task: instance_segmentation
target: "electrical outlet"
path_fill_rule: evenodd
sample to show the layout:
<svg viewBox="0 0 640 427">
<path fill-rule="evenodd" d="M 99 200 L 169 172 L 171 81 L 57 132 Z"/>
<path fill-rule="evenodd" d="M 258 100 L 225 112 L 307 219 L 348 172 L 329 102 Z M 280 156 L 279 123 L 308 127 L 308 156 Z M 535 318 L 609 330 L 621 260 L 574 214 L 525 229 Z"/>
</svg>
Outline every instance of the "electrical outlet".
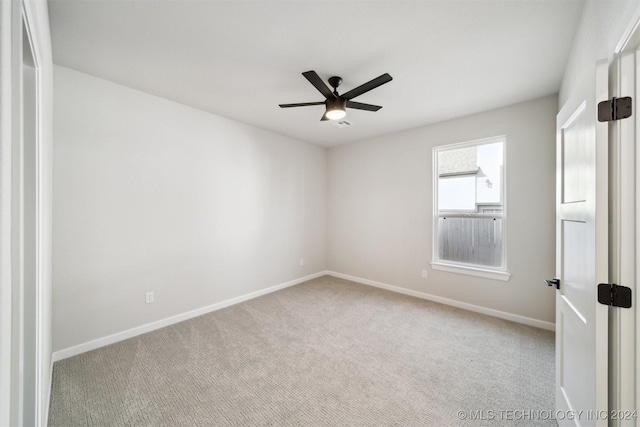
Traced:
<svg viewBox="0 0 640 427">
<path fill-rule="evenodd" d="M 422 270 L 422 278 L 425 279 L 428 277 L 428 271 L 426 270 Z"/>
<path fill-rule="evenodd" d="M 146 301 L 145 299 L 146 304 L 153 303 L 154 301 L 154 292 L 152 291 L 146 293 Z"/>
<path fill-rule="evenodd" d="M 300 266 L 304 266 L 304 258 L 300 258 L 299 263 Z"/>
</svg>

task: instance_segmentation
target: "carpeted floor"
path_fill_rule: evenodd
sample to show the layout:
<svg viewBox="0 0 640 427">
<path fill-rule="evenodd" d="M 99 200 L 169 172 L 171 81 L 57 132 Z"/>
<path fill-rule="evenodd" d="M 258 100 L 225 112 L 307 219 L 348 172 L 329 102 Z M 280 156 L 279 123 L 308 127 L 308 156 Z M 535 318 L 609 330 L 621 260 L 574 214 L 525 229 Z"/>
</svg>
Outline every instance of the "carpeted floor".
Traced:
<svg viewBox="0 0 640 427">
<path fill-rule="evenodd" d="M 326 276 L 131 339 L 57 362 L 54 369 L 49 426 L 444 426 L 468 425 L 513 426 L 556 425 L 555 421 L 542 419 L 554 408 L 554 333 Z"/>
</svg>

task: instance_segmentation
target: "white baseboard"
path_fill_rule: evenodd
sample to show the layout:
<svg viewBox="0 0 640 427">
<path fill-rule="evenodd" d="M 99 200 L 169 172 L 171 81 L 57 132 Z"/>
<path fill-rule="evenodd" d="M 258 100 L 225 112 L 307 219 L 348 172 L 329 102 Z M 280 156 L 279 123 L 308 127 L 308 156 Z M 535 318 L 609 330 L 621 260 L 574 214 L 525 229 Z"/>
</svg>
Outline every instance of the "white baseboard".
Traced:
<svg viewBox="0 0 640 427">
<path fill-rule="evenodd" d="M 329 275 L 351 281 L 388 290 L 399 293 L 452 306 L 463 309 L 515 322 L 548 330 L 555 331 L 555 324 L 510 313 L 458 301 L 396 286 L 354 276 L 331 271 L 322 271 L 247 294 L 236 297 L 207 306 L 110 335 L 54 352 L 52 356 L 51 370 L 53 367 L 53 363 L 73 356 L 149 332 L 187 320 L 264 295 L 325 275 Z"/>
<path fill-rule="evenodd" d="M 459 308 L 503 319 L 551 331 L 555 331 L 555 324 L 553 323 L 501 311 L 458 301 L 442 297 L 379 282 L 345 274 L 330 271 L 326 271 L 326 274 L 339 278 L 403 294 Z"/>
<path fill-rule="evenodd" d="M 124 331 L 90 341 L 57 351 L 52 354 L 52 363 L 89 351 L 168 326 L 187 320 L 261 296 L 328 274 L 326 271 L 316 273 L 243 295 L 187 312 L 153 322 Z"/>
</svg>

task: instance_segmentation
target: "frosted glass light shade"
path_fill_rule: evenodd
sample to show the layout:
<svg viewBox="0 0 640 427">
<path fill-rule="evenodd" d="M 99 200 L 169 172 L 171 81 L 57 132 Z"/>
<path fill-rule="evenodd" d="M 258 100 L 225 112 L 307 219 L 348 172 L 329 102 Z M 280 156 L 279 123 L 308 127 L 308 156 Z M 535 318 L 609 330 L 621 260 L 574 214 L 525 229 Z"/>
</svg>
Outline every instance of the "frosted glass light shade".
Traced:
<svg viewBox="0 0 640 427">
<path fill-rule="evenodd" d="M 335 109 L 331 110 L 326 111 L 326 117 L 331 120 L 338 120 L 344 118 L 346 115 L 346 111 L 341 109 Z"/>
</svg>

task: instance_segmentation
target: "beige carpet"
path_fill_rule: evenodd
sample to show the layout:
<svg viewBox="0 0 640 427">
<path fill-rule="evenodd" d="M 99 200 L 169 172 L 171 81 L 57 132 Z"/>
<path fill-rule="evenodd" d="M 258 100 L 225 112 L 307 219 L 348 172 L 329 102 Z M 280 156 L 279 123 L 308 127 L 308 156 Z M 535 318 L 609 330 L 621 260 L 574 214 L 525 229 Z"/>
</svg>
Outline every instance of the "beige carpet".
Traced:
<svg viewBox="0 0 640 427">
<path fill-rule="evenodd" d="M 551 420 L 541 420 L 554 406 L 554 333 L 350 282 L 327 276 L 131 339 L 55 363 L 49 426 L 356 426 L 557 425 Z"/>
</svg>

